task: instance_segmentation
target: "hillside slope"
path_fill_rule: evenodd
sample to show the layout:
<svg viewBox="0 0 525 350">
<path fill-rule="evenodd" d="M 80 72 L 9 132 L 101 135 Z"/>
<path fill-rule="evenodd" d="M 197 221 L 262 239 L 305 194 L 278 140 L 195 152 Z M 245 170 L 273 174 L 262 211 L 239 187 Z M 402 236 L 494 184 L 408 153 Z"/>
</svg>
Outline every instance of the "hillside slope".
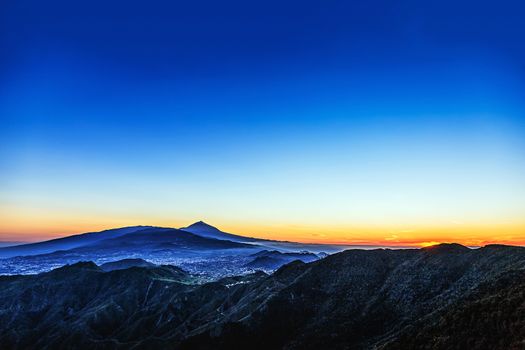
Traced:
<svg viewBox="0 0 525 350">
<path fill-rule="evenodd" d="M 96 232 L 90 232 L 34 243 L 23 244 L 0 248 L 0 258 L 7 258 L 17 256 L 24 256 L 51 253 L 60 250 L 68 250 L 96 243 L 103 240 L 120 237 L 120 236 L 153 228 L 152 226 L 132 226 L 130 227 L 126 227 L 107 230 Z"/>
<path fill-rule="evenodd" d="M 205 284 L 196 284 L 191 275 L 172 267 L 147 267 L 105 272 L 92 263 L 69 266 L 40 275 L 0 277 L 0 343 L 2 349 L 23 348 L 36 344 L 40 348 L 141 348 L 222 349 L 240 348 L 263 349 L 377 349 L 415 349 L 424 344 L 430 349 L 441 349 L 459 339 L 465 338 L 461 344 L 478 341 L 479 346 L 497 344 L 514 346 L 519 343 L 525 322 L 520 313 L 525 297 L 521 289 L 525 267 L 525 248 L 492 246 L 474 250 L 458 245 L 441 245 L 432 248 L 403 250 L 348 250 L 308 264 L 296 261 L 284 266 L 271 275 L 260 273 L 239 277 L 232 277 Z M 473 320 L 485 315 L 474 306 L 481 305 L 498 322 Z M 441 339 L 453 329 L 457 317 L 463 321 L 448 343 Z M 510 279 L 513 283 L 504 283 L 504 278 Z"/>
</svg>

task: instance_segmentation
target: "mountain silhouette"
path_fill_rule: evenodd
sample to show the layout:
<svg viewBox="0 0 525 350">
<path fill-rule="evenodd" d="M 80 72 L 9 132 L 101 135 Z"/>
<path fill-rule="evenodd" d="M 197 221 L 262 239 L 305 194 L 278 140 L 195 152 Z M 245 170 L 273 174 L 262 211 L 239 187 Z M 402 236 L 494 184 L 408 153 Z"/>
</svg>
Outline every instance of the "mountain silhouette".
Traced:
<svg viewBox="0 0 525 350">
<path fill-rule="evenodd" d="M 106 230 L 98 232 L 92 232 L 79 234 L 35 243 L 22 244 L 18 245 L 0 248 L 0 258 L 5 258 L 17 256 L 24 256 L 50 253 L 55 251 L 72 249 L 92 244 L 107 239 L 119 237 L 131 233 L 152 228 L 152 226 L 132 226 Z"/>
<path fill-rule="evenodd" d="M 80 234 L 34 243 L 24 244 L 6 247 L 0 247 L 0 258 L 6 258 L 18 256 L 27 256 L 50 253 L 80 248 L 94 249 L 96 247 L 105 249 L 110 246 L 115 247 L 119 244 L 123 246 L 130 246 L 134 244 L 145 244 L 150 246 L 157 243 L 174 244 L 178 244 L 182 245 L 184 240 L 188 242 L 188 247 L 192 246 L 211 247 L 242 247 L 237 244 L 221 243 L 214 241 L 205 241 L 208 239 L 223 240 L 238 243 L 261 242 L 265 241 L 253 238 L 236 235 L 224 232 L 217 228 L 200 221 L 181 229 L 166 228 L 151 226 L 133 226 L 106 230 L 98 232 L 92 232 Z"/>
<path fill-rule="evenodd" d="M 206 223 L 201 220 L 186 227 L 180 228 L 180 229 L 203 237 L 219 239 L 228 240 L 239 242 L 248 242 L 265 241 L 250 237 L 246 237 L 229 233 L 224 232 L 213 226 Z"/>
<path fill-rule="evenodd" d="M 93 251 L 116 250 L 114 249 L 133 251 L 144 251 L 150 249 L 177 249 L 196 250 L 216 249 L 247 248 L 251 247 L 250 245 L 238 242 L 227 240 L 222 240 L 209 237 L 205 237 L 182 230 L 170 228 L 150 228 L 99 241 L 95 243 L 77 248 L 74 251 Z"/>
</svg>

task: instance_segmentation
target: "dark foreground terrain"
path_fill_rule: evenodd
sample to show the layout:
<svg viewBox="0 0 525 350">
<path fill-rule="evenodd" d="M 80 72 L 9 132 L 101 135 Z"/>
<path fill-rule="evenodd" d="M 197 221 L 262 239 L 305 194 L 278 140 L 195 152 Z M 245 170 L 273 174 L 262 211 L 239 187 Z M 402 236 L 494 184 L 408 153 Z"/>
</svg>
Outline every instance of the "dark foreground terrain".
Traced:
<svg viewBox="0 0 525 350">
<path fill-rule="evenodd" d="M 78 348 L 103 349 L 436 349 L 525 349 L 525 248 L 492 245 L 474 250 L 453 244 L 417 250 L 348 250 L 311 263 L 293 262 L 268 275 L 262 272 L 200 284 L 191 274 L 172 266 L 150 266 L 104 269 L 90 262 L 78 263 L 37 275 L 0 277 L 0 349 L 65 349 Z"/>
</svg>

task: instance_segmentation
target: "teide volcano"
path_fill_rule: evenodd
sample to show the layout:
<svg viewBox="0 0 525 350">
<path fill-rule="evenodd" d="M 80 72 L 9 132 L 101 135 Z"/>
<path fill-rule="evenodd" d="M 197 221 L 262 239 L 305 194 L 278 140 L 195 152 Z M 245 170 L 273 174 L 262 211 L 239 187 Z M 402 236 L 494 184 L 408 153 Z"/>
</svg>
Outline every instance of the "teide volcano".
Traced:
<svg viewBox="0 0 525 350">
<path fill-rule="evenodd" d="M 310 246 L 297 243 L 270 241 L 230 234 L 201 221 L 181 229 L 146 226 L 135 226 L 82 234 L 37 243 L 21 245 L 0 249 L 0 261 L 0 274 L 34 273 L 47 271 L 55 267 L 80 261 L 91 260 L 100 264 L 123 259 L 142 259 L 159 264 L 168 264 L 181 266 L 192 272 L 204 275 L 211 279 L 228 275 L 242 274 L 252 272 L 260 268 L 258 265 L 248 265 L 253 259 L 251 255 L 269 248 L 292 252 L 308 249 Z M 272 271 L 293 259 L 309 261 L 320 257 L 312 253 L 312 255 L 300 255 L 277 260 L 270 266 L 261 266 L 267 271 Z M 334 249 L 343 250 L 342 246 Z M 329 250 L 335 248 L 325 246 Z"/>
<path fill-rule="evenodd" d="M 239 242 L 250 242 L 265 241 L 263 240 L 250 237 L 246 237 L 224 232 L 215 227 L 208 224 L 202 221 L 199 221 L 195 223 L 186 227 L 180 228 L 182 230 L 204 237 L 225 240 L 229 240 Z"/>
</svg>

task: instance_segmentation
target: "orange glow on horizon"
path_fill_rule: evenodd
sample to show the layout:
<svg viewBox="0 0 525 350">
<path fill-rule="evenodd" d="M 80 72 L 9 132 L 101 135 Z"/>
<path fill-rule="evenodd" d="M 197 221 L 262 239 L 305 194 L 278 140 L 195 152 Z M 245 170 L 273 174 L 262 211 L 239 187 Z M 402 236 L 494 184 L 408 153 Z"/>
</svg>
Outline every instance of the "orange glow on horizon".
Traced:
<svg viewBox="0 0 525 350">
<path fill-rule="evenodd" d="M 405 247 L 426 247 L 444 242 L 452 242 L 470 246 L 482 246 L 490 244 L 525 245 L 525 224 L 504 224 L 479 226 L 475 225 L 430 227 L 425 227 L 421 225 L 411 229 L 394 228 L 386 226 L 376 226 L 372 227 L 347 225 L 322 227 L 278 224 L 273 225 L 241 222 L 226 222 L 210 219 L 205 221 L 226 232 L 247 236 L 276 240 L 292 241 L 305 243 L 363 246 Z M 145 225 L 180 228 L 199 220 L 176 220 L 170 221 L 158 220 L 154 222 L 137 218 L 133 220 L 115 219 L 97 220 L 93 218 L 84 218 L 75 222 L 71 220 L 54 220 L 48 218 L 40 220 L 29 221 L 21 220 L 4 220 L 0 229 L 0 241 L 39 241 L 87 232 L 99 231 L 107 229 L 126 226 Z"/>
<path fill-rule="evenodd" d="M 202 220 L 226 232 L 247 236 L 276 240 L 282 240 L 306 243 L 398 247 L 421 247 L 443 242 L 452 242 L 470 246 L 482 246 L 490 244 L 525 245 L 525 218 L 512 221 L 489 222 L 443 222 L 404 224 L 399 223 L 369 224 L 364 223 L 356 224 L 342 222 L 327 224 L 320 224 L 312 222 L 295 223 L 275 222 L 255 220 L 250 221 L 228 220 L 217 217 L 183 217 L 170 219 L 148 215 L 95 212 L 88 214 L 71 210 L 53 210 L 40 207 L 28 208 L 19 208 L 0 205 L 0 241 L 39 241 L 76 234 L 126 226 L 145 225 L 180 228 L 197 221 Z"/>
<path fill-rule="evenodd" d="M 421 248 L 428 247 L 429 247 L 437 245 L 443 242 L 431 241 L 429 242 L 422 242 L 418 243 L 418 246 L 423 247 Z"/>
</svg>

